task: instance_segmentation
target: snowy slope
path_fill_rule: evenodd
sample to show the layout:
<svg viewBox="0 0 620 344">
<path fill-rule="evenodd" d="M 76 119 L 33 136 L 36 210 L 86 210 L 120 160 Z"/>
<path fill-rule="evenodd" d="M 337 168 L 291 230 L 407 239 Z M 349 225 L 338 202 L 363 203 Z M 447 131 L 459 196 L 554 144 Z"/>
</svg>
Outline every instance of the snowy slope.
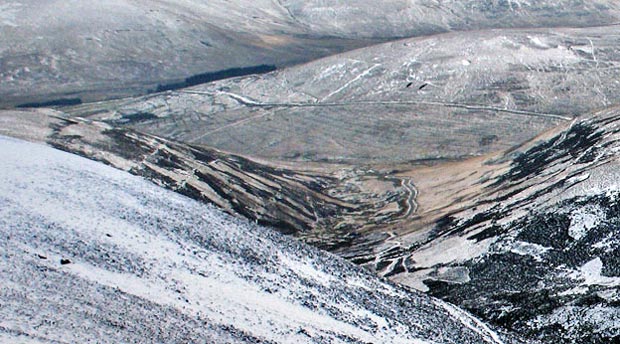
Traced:
<svg viewBox="0 0 620 344">
<path fill-rule="evenodd" d="M 613 0 L 540 0 L 536 1 L 524 0 L 449 0 L 383 0 L 379 11 L 375 2 L 369 1 L 323 0 L 300 1 L 296 0 L 281 0 L 296 19 L 314 31 L 326 34 L 336 32 L 340 34 L 353 37 L 366 36 L 392 37 L 397 36 L 409 36 L 457 30 L 467 30 L 487 28 L 535 27 L 573 26 L 577 27 L 599 25 L 617 22 L 620 6 Z"/>
<path fill-rule="evenodd" d="M 498 30 L 452 33 L 386 43 L 329 57 L 264 75 L 230 79 L 164 94 L 97 104 L 88 104 L 68 111 L 84 116 L 114 119 L 140 114 L 151 119 L 129 123 L 134 128 L 157 135 L 193 143 L 205 144 L 239 154 L 278 159 L 366 163 L 373 162 L 404 162 L 420 159 L 457 158 L 507 149 L 580 114 L 620 103 L 617 89 L 619 77 L 620 37 L 616 26 L 581 29 Z"/>
<path fill-rule="evenodd" d="M 4 106 L 69 98 L 86 101 L 114 96 L 119 97 L 144 93 L 157 89 L 159 84 L 173 84 L 193 75 L 242 67 L 250 67 L 263 64 L 280 66 L 304 61 L 372 43 L 372 40 L 353 40 L 330 37 L 307 38 L 307 31 L 290 18 L 285 8 L 270 0 L 251 1 L 245 0 L 226 1 L 222 0 L 201 1 L 197 0 L 169 1 L 120 0 L 95 2 L 80 0 L 59 1 L 3 0 L 0 5 L 0 105 Z"/>
<path fill-rule="evenodd" d="M 446 303 L 394 286 L 332 255 L 312 249 L 260 227 L 230 217 L 212 207 L 201 204 L 104 165 L 46 147 L 0 136 L 0 232 L 0 339 L 9 342 L 56 343 L 91 342 L 190 342 L 367 343 L 503 343 L 502 337 L 474 318 Z"/>
<path fill-rule="evenodd" d="M 448 31 L 503 27 L 591 26 L 615 23 L 620 17 L 619 5 L 613 0 L 496 1 L 482 0 L 458 1 L 414 1 L 392 0 L 382 1 L 381 11 L 377 11 L 376 2 L 367 0 L 351 2 L 338 0 L 322 1 L 278 0 L 176 0 L 112 0 L 95 2 L 83 0 L 1 0 L 0 8 L 0 106 L 70 98 L 86 100 L 141 94 L 162 84 L 175 83 L 195 74 L 265 64 L 280 66 L 309 60 L 396 37 L 408 37 Z"/>
</svg>

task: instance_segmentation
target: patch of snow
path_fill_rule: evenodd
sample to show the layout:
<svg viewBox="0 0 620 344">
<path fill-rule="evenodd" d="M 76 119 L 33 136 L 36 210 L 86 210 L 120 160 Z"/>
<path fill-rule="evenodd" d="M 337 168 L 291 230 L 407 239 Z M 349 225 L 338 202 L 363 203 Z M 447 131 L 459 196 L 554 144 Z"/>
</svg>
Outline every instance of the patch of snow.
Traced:
<svg viewBox="0 0 620 344">
<path fill-rule="evenodd" d="M 557 294 L 558 296 L 562 296 L 577 295 L 585 294 L 589 291 L 589 287 L 581 285 L 580 284 L 579 286 L 572 288 Z"/>
<path fill-rule="evenodd" d="M 510 252 L 520 255 L 527 256 L 525 255 L 531 256 L 538 261 L 542 261 L 544 256 L 551 248 L 543 246 L 538 244 L 520 241 L 515 241 L 511 246 Z"/>
<path fill-rule="evenodd" d="M 427 245 L 418 250 L 411 255 L 411 259 L 415 261 L 416 267 L 430 267 L 452 263 L 460 263 L 480 256 L 488 252 L 490 247 L 495 242 L 494 238 L 487 239 L 479 242 L 473 240 L 469 240 L 464 237 L 457 236 L 438 241 L 433 242 L 432 245 Z"/>
<path fill-rule="evenodd" d="M 603 263 L 600 257 L 598 257 L 591 260 L 582 266 L 578 271 L 570 276 L 576 279 L 581 278 L 584 280 L 583 285 L 590 285 L 611 286 L 615 287 L 620 286 L 620 277 L 608 277 L 602 275 Z"/>
<path fill-rule="evenodd" d="M 589 178 L 587 183 L 578 183 L 567 190 L 560 195 L 560 199 L 563 200 L 582 196 L 586 196 L 594 194 L 603 194 L 609 197 L 614 197 L 620 190 L 620 166 L 616 161 L 612 161 L 608 164 L 590 169 L 588 174 Z M 610 154 L 617 154 L 617 152 L 611 152 L 616 147 L 612 147 L 606 151 Z"/>
<path fill-rule="evenodd" d="M 566 180 L 566 182 L 565 182 L 567 185 L 576 184 L 580 183 L 589 179 L 590 177 L 590 173 L 582 173 L 578 175 L 577 175 Z"/>
<path fill-rule="evenodd" d="M 616 289 L 606 289 L 608 290 L 597 291 L 596 295 L 610 302 L 616 302 L 620 301 L 620 292 Z"/>
<path fill-rule="evenodd" d="M 455 267 L 442 267 L 437 270 L 436 274 L 432 279 L 454 283 L 467 283 L 471 281 L 469 273 L 469 269 L 466 267 L 462 267 L 459 266 Z"/>
<path fill-rule="evenodd" d="M 18 24 L 16 22 L 17 14 L 22 10 L 23 4 L 16 2 L 7 2 L 9 3 L 0 4 L 0 26 L 18 27 Z"/>
<path fill-rule="evenodd" d="M 551 314 L 542 315 L 533 320 L 528 321 L 528 327 L 533 328 L 541 328 L 560 324 L 567 332 L 578 331 L 583 328 L 589 328 L 592 333 L 607 331 L 612 331 L 617 333 L 618 324 L 620 324 L 620 314 L 616 307 L 608 307 L 598 305 L 589 307 L 571 306 L 566 306 L 555 309 Z"/>
<path fill-rule="evenodd" d="M 588 205 L 590 206 L 581 207 L 570 213 L 571 224 L 568 230 L 570 236 L 576 240 L 580 240 L 587 235 L 588 231 L 594 228 L 600 224 L 600 222 L 606 220 L 606 215 L 603 209 L 595 205 Z"/>
<path fill-rule="evenodd" d="M 430 289 L 423 282 L 424 280 L 429 279 L 431 274 L 436 270 L 434 269 L 422 269 L 418 270 L 404 274 L 399 274 L 392 277 L 391 278 L 393 281 L 399 284 L 405 285 L 421 292 L 428 292 Z"/>
<path fill-rule="evenodd" d="M 588 44 L 589 45 L 575 45 L 571 46 L 571 49 L 583 52 L 584 53 L 592 55 L 594 52 L 593 46 Z"/>
<path fill-rule="evenodd" d="M 308 261 L 304 261 L 297 259 L 293 259 L 286 255 L 279 255 L 280 263 L 296 273 L 297 274 L 302 277 L 313 280 L 320 281 L 322 284 L 327 285 L 331 284 L 335 279 L 334 277 L 322 271 L 320 267 L 315 266 L 312 262 Z"/>
<path fill-rule="evenodd" d="M 540 48 L 549 48 L 549 46 L 548 44 L 543 42 L 540 37 L 532 36 L 528 36 L 528 38 L 533 45 Z"/>
</svg>

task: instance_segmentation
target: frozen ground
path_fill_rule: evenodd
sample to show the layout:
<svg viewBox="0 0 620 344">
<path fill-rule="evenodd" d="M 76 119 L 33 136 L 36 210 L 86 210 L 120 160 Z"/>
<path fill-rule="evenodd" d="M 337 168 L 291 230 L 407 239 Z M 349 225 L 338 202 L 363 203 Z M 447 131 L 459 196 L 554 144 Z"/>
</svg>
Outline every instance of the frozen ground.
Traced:
<svg viewBox="0 0 620 344">
<path fill-rule="evenodd" d="M 92 161 L 31 143 L 0 137 L 0 235 L 0 339 L 12 342 L 41 343 L 108 342 L 263 342 L 294 343 L 493 343 L 512 342 L 462 311 L 441 301 L 392 285 L 330 254 L 318 251 L 250 223 L 232 218 L 215 209 L 155 186 L 141 179 Z"/>
</svg>

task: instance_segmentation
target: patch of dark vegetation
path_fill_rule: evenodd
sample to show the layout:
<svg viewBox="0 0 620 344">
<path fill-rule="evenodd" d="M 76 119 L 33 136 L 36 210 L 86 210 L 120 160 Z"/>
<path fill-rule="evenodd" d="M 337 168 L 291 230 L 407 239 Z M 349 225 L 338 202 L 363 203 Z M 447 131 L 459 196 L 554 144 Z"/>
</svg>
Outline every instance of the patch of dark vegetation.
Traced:
<svg viewBox="0 0 620 344">
<path fill-rule="evenodd" d="M 204 203 L 212 203 L 212 201 L 203 195 L 201 191 L 191 185 L 186 183 L 183 186 L 176 189 L 177 192 L 192 199 L 203 202 Z"/>
<path fill-rule="evenodd" d="M 506 183 L 518 182 L 524 179 L 536 176 L 551 164 L 569 159 L 578 159 L 574 162 L 581 163 L 585 163 L 593 160 L 597 156 L 596 146 L 601 140 L 603 136 L 602 132 L 596 130 L 596 128 L 590 125 L 582 123 L 577 123 L 567 131 L 533 147 L 527 151 L 517 156 L 513 161 L 509 171 L 492 184 L 492 187 L 496 187 Z"/>
<path fill-rule="evenodd" d="M 566 247 L 569 242 L 573 241 L 569 234 L 568 230 L 572 221 L 568 215 L 559 213 L 549 213 L 535 216 L 528 216 L 523 222 L 512 225 L 517 228 L 523 228 L 516 239 L 527 242 L 536 244 L 547 247 L 552 247 L 558 249 L 562 249 Z"/>
<path fill-rule="evenodd" d="M 602 276 L 613 277 L 620 277 L 620 255 L 617 249 L 615 249 L 607 254 L 606 254 L 601 257 L 603 264 L 603 268 L 601 272 Z"/>
<path fill-rule="evenodd" d="M 114 124 L 121 125 L 125 125 L 135 123 L 143 122 L 157 119 L 158 117 L 151 113 L 145 112 L 139 112 L 135 113 L 129 114 L 124 115 L 119 119 L 112 121 Z"/>
<path fill-rule="evenodd" d="M 498 225 L 492 225 L 488 227 L 490 228 L 485 229 L 482 231 L 478 233 L 467 238 L 469 240 L 474 240 L 477 242 L 479 242 L 489 238 L 496 237 L 505 233 L 506 229 Z"/>
<path fill-rule="evenodd" d="M 486 136 L 482 136 L 479 141 L 479 146 L 488 146 L 492 144 L 498 140 L 499 139 L 497 135 L 484 135 Z"/>
<path fill-rule="evenodd" d="M 310 229 L 311 224 L 322 219 L 330 219 L 341 214 L 338 206 L 330 203 L 316 200 L 312 191 L 323 192 L 326 186 L 333 182 L 327 178 L 313 176 L 302 181 L 295 177 L 295 172 L 258 164 L 242 157 L 225 155 L 215 151 L 193 145 L 187 153 L 195 157 L 199 161 L 206 165 L 216 162 L 227 165 L 243 174 L 220 171 L 214 174 L 204 171 L 193 171 L 194 175 L 201 181 L 205 183 L 231 206 L 235 212 L 261 224 L 273 227 L 285 234 L 293 234 Z M 153 161 L 160 166 L 171 168 L 181 168 L 184 162 L 162 150 Z M 282 179 L 281 187 L 276 190 L 270 186 L 257 184 L 256 175 L 272 181 L 276 176 Z M 203 200 L 205 196 L 196 189 L 191 187 L 186 187 L 176 190 L 194 199 Z M 285 181 L 289 179 L 296 184 L 302 183 L 306 188 L 290 185 Z M 314 213 L 319 217 L 308 217 Z M 306 200 L 303 202 L 294 202 L 300 199 Z M 257 204 L 257 200 L 264 200 Z"/>
<path fill-rule="evenodd" d="M 379 260 L 381 261 L 376 262 L 374 267 L 376 271 L 382 271 L 389 267 L 392 263 L 391 261 L 387 260 Z"/>
<path fill-rule="evenodd" d="M 447 231 L 454 226 L 458 224 L 458 220 L 453 216 L 449 215 L 445 215 L 438 219 L 435 223 L 435 227 L 434 231 L 437 233 L 442 233 Z"/>
<path fill-rule="evenodd" d="M 584 343 L 600 344 L 615 343 L 620 343 L 620 335 L 612 336 L 606 336 L 605 334 L 597 332 L 598 329 L 592 324 L 588 326 L 581 326 L 574 337 L 578 338 L 578 340 L 572 339 L 566 339 L 561 343 L 577 343 L 575 342 Z"/>
<path fill-rule="evenodd" d="M 97 146 L 99 148 L 103 151 L 109 151 L 122 157 L 134 161 L 139 161 L 148 155 L 152 153 L 152 147 L 150 147 L 146 144 L 130 136 L 131 132 L 130 130 L 122 128 L 115 128 L 113 129 L 103 131 L 102 133 L 112 139 L 113 145 Z"/>
<path fill-rule="evenodd" d="M 381 253 L 381 258 L 384 259 L 388 260 L 393 259 L 404 256 L 404 255 L 409 251 L 400 246 L 395 246 Z"/>
<path fill-rule="evenodd" d="M 133 174 L 140 176 L 149 180 L 153 182 L 158 185 L 165 187 L 169 189 L 175 189 L 177 182 L 173 179 L 156 171 L 151 168 L 147 166 L 143 166 L 139 169 L 135 169 L 135 168 L 130 171 Z"/>
<path fill-rule="evenodd" d="M 214 151 L 205 149 L 202 149 L 199 147 L 190 146 L 192 147 L 191 153 L 195 159 L 202 163 L 207 164 L 214 162 L 216 160 L 221 157 L 221 155 Z"/>
<path fill-rule="evenodd" d="M 279 232 L 286 235 L 291 235 L 296 234 L 299 230 L 286 221 L 268 218 L 264 219 L 258 219 L 257 224 L 264 226 L 272 227 Z"/>
<path fill-rule="evenodd" d="M 153 92 L 161 92 L 189 87 L 224 79 L 248 75 L 255 74 L 264 74 L 276 70 L 276 66 L 263 64 L 261 65 L 246 67 L 232 68 L 214 72 L 210 72 L 198 74 L 188 77 L 184 81 L 158 85 L 156 90 Z"/>
<path fill-rule="evenodd" d="M 251 66 L 249 67 L 233 68 L 211 73 L 204 73 L 195 75 L 186 79 L 186 83 L 191 86 L 218 80 L 252 74 L 263 74 L 271 72 L 276 70 L 276 67 L 273 65 L 264 65 Z"/>
<path fill-rule="evenodd" d="M 155 157 L 153 157 L 154 163 L 158 166 L 168 169 L 183 169 L 185 165 L 183 161 L 177 156 L 171 153 L 164 149 L 160 149 Z"/>
<path fill-rule="evenodd" d="M 231 180 L 230 185 L 215 177 L 196 170 L 195 176 L 201 181 L 207 184 L 221 197 L 229 202 L 235 212 L 251 220 L 255 221 L 259 224 L 273 227 L 280 232 L 286 234 L 293 234 L 308 228 L 307 224 L 300 220 L 291 216 L 288 216 L 286 211 L 277 211 L 260 214 L 253 210 L 253 203 L 248 200 L 244 199 L 244 193 L 233 190 L 234 186 L 241 186 L 249 194 L 253 194 L 253 190 L 240 179 Z M 186 190 L 190 193 L 186 196 L 199 199 L 203 196 L 198 194 L 198 190 Z M 267 196 L 258 198 L 264 200 Z"/>
<path fill-rule="evenodd" d="M 530 337 L 536 334 L 530 328 L 527 323 L 538 316 L 552 313 L 557 307 L 562 306 L 560 302 L 552 296 L 552 292 L 546 289 L 536 289 L 523 292 L 508 292 L 492 297 L 498 301 L 497 304 L 502 304 L 509 307 L 512 307 L 510 311 L 506 311 L 500 307 L 492 307 L 488 310 L 479 309 L 475 313 L 482 314 L 498 326 L 520 332 L 525 331 L 526 336 Z M 558 337 L 557 333 L 552 337 Z"/>
<path fill-rule="evenodd" d="M 62 98 L 48 101 L 39 102 L 23 103 L 16 106 L 18 108 L 38 108 L 44 107 L 67 106 L 71 106 L 78 105 L 82 104 L 82 100 L 79 98 Z"/>
<path fill-rule="evenodd" d="M 584 295 L 580 295 L 576 300 L 572 302 L 572 305 L 580 307 L 586 307 L 599 305 L 604 304 L 606 304 L 606 300 L 602 298 L 596 294 L 586 294 Z"/>
<path fill-rule="evenodd" d="M 473 226 L 481 220 L 492 221 L 484 225 L 485 230 L 468 238 L 478 240 L 502 235 L 509 231 L 515 240 L 539 245 L 548 248 L 541 254 L 519 254 L 509 251 L 496 252 L 461 264 L 468 269 L 470 281 L 466 283 L 457 283 L 430 279 L 423 282 L 429 287 L 431 294 L 458 305 L 496 325 L 521 333 L 527 338 L 549 340 L 555 343 L 604 343 L 613 342 L 614 334 L 600 332 L 595 322 L 579 316 L 589 310 L 599 307 L 610 309 L 620 307 L 620 302 L 602 297 L 598 292 L 606 287 L 590 286 L 585 292 L 574 294 L 561 292 L 571 290 L 583 282 L 567 277 L 557 271 L 577 271 L 585 264 L 597 258 L 601 258 L 603 265 L 601 275 L 609 277 L 620 277 L 620 259 L 617 248 L 620 244 L 616 234 L 620 224 L 620 210 L 619 193 L 602 193 L 598 195 L 574 197 L 560 202 L 550 210 L 534 211 L 520 220 L 498 226 L 489 214 L 472 218 Z M 575 323 L 568 327 L 565 322 L 546 324 L 534 329 L 530 323 L 539 317 L 551 314 L 567 305 L 574 308 Z M 573 214 L 579 214 L 590 212 L 600 220 L 577 237 L 571 237 L 569 229 L 575 219 Z M 449 215 L 436 222 L 437 231 L 452 232 L 463 225 Z"/>
<path fill-rule="evenodd" d="M 375 260 L 375 257 L 369 255 L 367 256 L 357 257 L 350 259 L 351 262 L 357 265 L 364 265 L 371 262 Z M 341 245 L 338 247 L 335 249 L 348 247 L 349 246 Z M 332 252 L 334 251 L 329 251 Z"/>
<path fill-rule="evenodd" d="M 509 252 L 500 254 L 493 254 L 474 264 L 468 264 L 472 281 L 478 281 L 471 284 L 485 287 L 483 288 L 488 288 L 487 292 L 494 290 L 502 290 L 505 288 L 512 288 L 519 285 L 519 289 L 536 289 L 540 278 L 544 275 L 547 267 L 542 265 L 530 256 L 524 256 Z M 530 279 L 524 279 L 523 276 L 530 276 Z"/>
<path fill-rule="evenodd" d="M 429 289 L 429 294 L 463 307 L 475 314 L 505 328 L 512 329 L 527 329 L 526 323 L 540 315 L 548 314 L 560 306 L 560 302 L 553 297 L 553 293 L 546 289 L 541 289 L 537 287 L 540 277 L 544 275 L 545 268 L 531 257 L 509 253 L 490 255 L 478 263 L 465 263 L 470 271 L 471 282 L 466 283 L 455 283 L 430 279 L 423 282 Z M 527 278 L 523 276 L 532 276 Z"/>
<path fill-rule="evenodd" d="M 253 173 L 262 176 L 272 176 L 285 177 L 284 175 L 286 171 L 268 166 L 259 164 L 239 156 L 227 155 L 222 154 L 214 150 L 205 149 L 198 146 L 192 146 L 191 154 L 199 161 L 206 164 L 210 164 L 217 160 L 222 160 L 234 166 L 238 169 L 247 173 Z"/>
<path fill-rule="evenodd" d="M 558 323 L 554 323 L 545 327 L 536 334 L 537 339 L 542 340 L 552 338 L 554 338 L 554 343 L 560 344 L 567 343 L 575 343 L 574 340 L 572 341 L 563 338 L 569 337 L 568 331 L 563 325 Z M 583 342 L 586 343 L 595 343 L 593 342 Z M 530 329 L 524 328 L 528 331 Z"/>
<path fill-rule="evenodd" d="M 206 164 L 212 163 L 217 160 L 221 160 L 233 166 L 240 171 L 247 173 L 251 173 L 265 178 L 271 181 L 275 177 L 279 177 L 286 180 L 290 179 L 296 183 L 305 186 L 308 190 L 323 193 L 328 186 L 334 184 L 338 181 L 332 177 L 317 176 L 313 175 L 312 178 L 306 178 L 300 179 L 295 177 L 296 172 L 273 167 L 257 163 L 239 156 L 225 155 L 219 153 L 215 151 L 208 150 L 200 147 L 192 146 L 191 154 L 198 160 Z M 302 189 L 286 187 L 286 184 L 283 184 L 286 193 L 290 196 L 296 196 L 303 197 L 297 199 L 304 199 L 308 192 Z M 262 197 L 269 196 L 273 195 L 261 194 L 256 194 Z M 325 210 L 329 212 L 323 215 L 333 215 L 330 210 Z M 328 208 L 321 207 L 318 211 L 322 214 L 321 211 Z M 261 193 L 261 189 L 254 192 Z M 244 182 L 240 179 L 240 183 Z"/>
<path fill-rule="evenodd" d="M 178 82 L 163 84 L 158 84 L 156 89 L 148 93 L 153 93 L 169 91 L 181 89 L 189 86 L 187 84 L 185 81 L 180 81 L 182 82 Z"/>
<path fill-rule="evenodd" d="M 486 211 L 477 213 L 471 218 L 461 221 L 456 220 L 453 216 L 449 215 L 443 217 L 436 221 L 432 237 L 435 237 L 443 235 L 451 235 L 461 233 L 466 230 L 474 229 L 474 227 L 486 222 L 491 222 L 492 224 L 503 216 L 503 212 L 496 206 Z M 481 238 L 485 236 L 485 234 L 481 234 Z"/>
<path fill-rule="evenodd" d="M 406 272 L 406 269 L 403 263 L 403 258 L 400 258 L 393 264 L 391 269 L 384 274 L 385 279 L 395 275 Z"/>
<path fill-rule="evenodd" d="M 435 166 L 444 163 L 450 162 L 457 161 L 457 159 L 443 157 L 439 157 L 435 158 L 431 157 L 432 158 L 413 159 L 405 161 L 402 163 L 412 164 L 410 165 L 431 166 Z M 463 156 L 464 159 L 468 156 Z M 473 155 L 470 156 L 473 157 Z"/>
<path fill-rule="evenodd" d="M 316 240 L 307 241 L 313 246 L 324 251 L 334 252 L 359 265 L 367 263 L 375 260 L 375 256 L 371 254 L 369 255 L 366 253 L 370 252 L 370 247 L 374 247 L 372 242 L 370 242 L 363 236 L 348 229 L 339 229 L 341 228 L 322 233 L 321 232 L 321 237 Z"/>
</svg>

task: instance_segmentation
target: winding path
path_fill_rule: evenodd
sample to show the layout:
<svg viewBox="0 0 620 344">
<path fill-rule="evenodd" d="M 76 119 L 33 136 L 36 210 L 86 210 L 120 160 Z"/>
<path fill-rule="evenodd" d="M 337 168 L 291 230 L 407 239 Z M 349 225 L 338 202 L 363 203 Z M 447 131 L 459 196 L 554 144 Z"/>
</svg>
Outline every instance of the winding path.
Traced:
<svg viewBox="0 0 620 344">
<path fill-rule="evenodd" d="M 297 103 L 293 102 L 261 102 L 235 93 L 219 91 L 217 93 L 225 95 L 248 107 L 284 108 L 305 107 L 329 107 L 346 106 L 369 105 L 417 105 L 436 106 L 467 109 L 469 110 L 490 111 L 528 116 L 550 118 L 568 121 L 573 120 L 572 117 L 549 113 L 543 113 L 514 109 L 508 109 L 478 104 L 470 104 L 430 101 L 421 101 L 411 100 L 407 101 L 399 100 L 387 100 L 365 101 L 362 100 L 353 102 L 301 102 Z M 215 96 L 215 93 L 187 90 L 180 91 L 182 93 Z"/>
<path fill-rule="evenodd" d="M 401 185 L 408 191 L 408 196 L 406 202 L 407 206 L 407 210 L 402 218 L 406 218 L 417 212 L 418 208 L 418 204 L 416 201 L 418 195 L 418 191 L 411 179 L 401 179 Z"/>
</svg>

